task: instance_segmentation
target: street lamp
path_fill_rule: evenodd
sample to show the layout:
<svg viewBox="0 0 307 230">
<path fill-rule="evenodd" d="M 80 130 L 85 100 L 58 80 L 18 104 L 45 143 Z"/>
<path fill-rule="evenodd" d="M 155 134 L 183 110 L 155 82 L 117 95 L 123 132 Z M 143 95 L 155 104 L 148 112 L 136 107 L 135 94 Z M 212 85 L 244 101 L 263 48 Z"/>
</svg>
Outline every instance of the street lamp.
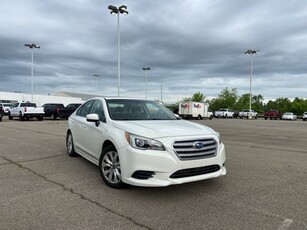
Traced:
<svg viewBox="0 0 307 230">
<path fill-rule="evenodd" d="M 38 48 L 38 49 L 41 47 L 33 43 L 31 44 L 25 44 L 25 46 L 30 48 L 31 50 L 31 58 L 32 62 L 31 67 L 31 102 L 33 102 L 33 87 L 34 89 L 33 84 L 33 48 Z"/>
<path fill-rule="evenodd" d="M 145 72 L 146 78 L 145 83 L 146 81 L 145 95 L 146 100 L 147 98 L 147 71 L 151 70 L 150 69 L 150 67 L 143 67 L 143 69 Z"/>
<path fill-rule="evenodd" d="M 98 84 L 98 80 L 97 82 L 99 76 L 101 76 L 97 74 L 93 74 L 94 77 L 96 77 L 96 82 L 97 90 L 96 94 L 98 95 L 99 88 Z"/>
<path fill-rule="evenodd" d="M 128 15 L 127 6 L 123 5 L 119 7 L 118 8 L 112 5 L 109 5 L 108 8 L 110 10 L 110 14 L 117 14 L 117 49 L 118 67 L 118 96 L 120 96 L 120 32 L 119 15 L 122 14 Z"/>
<path fill-rule="evenodd" d="M 252 89 L 252 77 L 253 61 L 253 55 L 259 52 L 259 50 L 248 50 L 244 53 L 246 54 L 250 54 L 251 56 L 250 71 L 250 95 L 249 108 L 249 112 L 248 119 L 252 119 L 251 110 L 251 105 Z"/>
</svg>

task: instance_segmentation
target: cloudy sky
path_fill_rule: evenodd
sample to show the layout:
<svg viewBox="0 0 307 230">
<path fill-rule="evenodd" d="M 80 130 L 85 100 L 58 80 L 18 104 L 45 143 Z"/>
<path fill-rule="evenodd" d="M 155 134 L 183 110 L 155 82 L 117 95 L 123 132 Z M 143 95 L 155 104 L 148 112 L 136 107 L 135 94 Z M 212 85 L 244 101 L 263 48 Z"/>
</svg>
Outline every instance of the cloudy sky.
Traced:
<svg viewBox="0 0 307 230">
<path fill-rule="evenodd" d="M 243 53 L 249 49 L 261 51 L 253 56 L 253 81 L 252 88 L 253 94 L 261 94 L 266 100 L 280 97 L 295 98 L 293 97 L 307 98 L 307 4 L 305 0 L 265 0 L 261 1 L 241 0 L 148 0 L 114 1 L 92 0 L 6 0 L 1 2 L 0 15 L 0 91 L 31 93 L 31 51 L 24 43 L 34 43 L 42 47 L 34 50 L 34 93 L 47 95 L 62 91 L 116 96 L 118 92 L 117 65 L 117 16 L 109 14 L 108 5 L 119 6 L 123 4 L 127 6 L 129 14 L 120 16 L 121 69 L 120 96 L 145 97 L 145 72 L 141 68 L 149 66 L 147 94 L 149 99 L 161 99 L 161 93 L 163 101 L 172 102 L 191 96 L 196 92 L 201 92 L 209 98 L 217 96 L 224 88 L 237 88 L 239 96 L 249 92 L 249 85 L 251 56 Z M 100 75 L 97 79 L 94 74 Z"/>
</svg>

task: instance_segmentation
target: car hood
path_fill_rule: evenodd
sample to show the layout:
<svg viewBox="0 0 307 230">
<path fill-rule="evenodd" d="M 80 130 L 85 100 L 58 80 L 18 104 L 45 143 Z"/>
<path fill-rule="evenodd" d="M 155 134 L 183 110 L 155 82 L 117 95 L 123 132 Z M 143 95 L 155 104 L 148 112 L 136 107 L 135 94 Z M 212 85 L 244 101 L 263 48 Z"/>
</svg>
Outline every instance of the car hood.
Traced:
<svg viewBox="0 0 307 230">
<path fill-rule="evenodd" d="M 212 129 L 206 126 L 195 123 L 182 120 L 149 120 L 151 121 L 145 120 L 147 121 L 113 121 L 113 125 L 121 130 L 129 132 L 138 135 L 150 138 L 176 137 L 183 136 L 212 135 L 216 135 L 216 132 Z"/>
</svg>

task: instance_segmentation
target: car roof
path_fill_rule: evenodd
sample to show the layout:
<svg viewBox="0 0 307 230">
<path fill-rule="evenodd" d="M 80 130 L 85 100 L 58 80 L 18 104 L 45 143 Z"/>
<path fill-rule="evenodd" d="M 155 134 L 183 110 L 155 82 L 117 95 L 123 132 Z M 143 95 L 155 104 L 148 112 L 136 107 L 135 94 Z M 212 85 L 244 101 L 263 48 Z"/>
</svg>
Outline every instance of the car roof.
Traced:
<svg viewBox="0 0 307 230">
<path fill-rule="evenodd" d="M 118 96 L 102 96 L 98 97 L 90 98 L 92 99 L 103 99 L 107 100 L 112 99 L 124 99 L 133 100 L 137 100 L 152 101 L 147 99 L 141 98 L 126 97 Z"/>
</svg>

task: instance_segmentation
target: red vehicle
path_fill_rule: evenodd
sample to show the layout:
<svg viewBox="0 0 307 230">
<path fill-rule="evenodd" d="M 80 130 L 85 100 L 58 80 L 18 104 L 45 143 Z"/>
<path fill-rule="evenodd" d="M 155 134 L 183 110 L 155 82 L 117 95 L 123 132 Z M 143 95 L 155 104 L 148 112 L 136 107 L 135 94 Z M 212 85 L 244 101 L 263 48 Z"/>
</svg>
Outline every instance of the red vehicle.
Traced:
<svg viewBox="0 0 307 230">
<path fill-rule="evenodd" d="M 268 119 L 268 118 L 272 120 L 273 119 L 281 119 L 282 115 L 278 110 L 271 110 L 269 111 L 264 113 L 264 118 L 267 119 Z"/>
</svg>

